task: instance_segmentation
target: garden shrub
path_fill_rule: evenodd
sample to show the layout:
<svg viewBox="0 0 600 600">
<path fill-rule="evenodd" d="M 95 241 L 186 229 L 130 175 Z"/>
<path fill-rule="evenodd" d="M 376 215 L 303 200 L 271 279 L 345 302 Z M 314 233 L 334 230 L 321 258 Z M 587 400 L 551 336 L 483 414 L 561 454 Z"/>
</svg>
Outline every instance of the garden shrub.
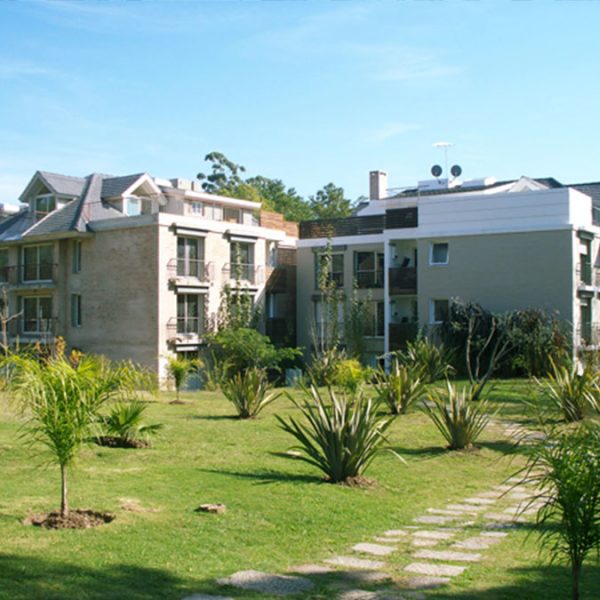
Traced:
<svg viewBox="0 0 600 600">
<path fill-rule="evenodd" d="M 381 370 L 375 376 L 374 386 L 378 401 L 386 405 L 393 415 L 405 414 L 410 406 L 420 400 L 424 392 L 425 385 L 420 376 L 421 371 L 413 369 L 394 360 L 391 365 L 389 373 Z"/>
</svg>

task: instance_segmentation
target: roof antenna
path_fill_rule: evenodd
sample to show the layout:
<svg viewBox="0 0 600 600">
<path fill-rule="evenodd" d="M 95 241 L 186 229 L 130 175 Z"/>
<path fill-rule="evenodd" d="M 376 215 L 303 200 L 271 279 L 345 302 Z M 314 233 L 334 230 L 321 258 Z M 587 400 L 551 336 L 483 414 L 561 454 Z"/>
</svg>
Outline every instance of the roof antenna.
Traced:
<svg viewBox="0 0 600 600">
<path fill-rule="evenodd" d="M 450 142 L 444 141 L 440 141 L 433 144 L 433 147 L 443 149 L 444 151 L 444 170 L 446 173 L 448 172 L 448 148 L 452 147 L 454 144 Z M 460 176 L 462 172 L 462 168 L 458 165 L 452 165 L 450 172 L 455 179 Z M 431 170 L 431 172 L 434 177 L 439 178 L 442 173 L 442 168 L 438 165 L 434 165 Z M 449 186 L 450 180 L 448 174 L 446 175 Z"/>
</svg>

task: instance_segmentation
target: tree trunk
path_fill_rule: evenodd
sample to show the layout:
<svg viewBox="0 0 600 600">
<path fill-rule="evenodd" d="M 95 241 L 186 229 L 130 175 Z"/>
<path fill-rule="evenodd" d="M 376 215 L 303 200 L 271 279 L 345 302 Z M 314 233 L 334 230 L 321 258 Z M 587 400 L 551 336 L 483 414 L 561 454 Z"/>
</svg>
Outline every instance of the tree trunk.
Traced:
<svg viewBox="0 0 600 600">
<path fill-rule="evenodd" d="M 66 465 L 61 465 L 61 509 L 60 509 L 62 517 L 67 517 L 69 514 L 68 498 L 67 475 Z"/>
<path fill-rule="evenodd" d="M 579 581 L 580 577 L 581 565 L 574 562 L 572 565 L 572 600 L 579 600 Z"/>
</svg>

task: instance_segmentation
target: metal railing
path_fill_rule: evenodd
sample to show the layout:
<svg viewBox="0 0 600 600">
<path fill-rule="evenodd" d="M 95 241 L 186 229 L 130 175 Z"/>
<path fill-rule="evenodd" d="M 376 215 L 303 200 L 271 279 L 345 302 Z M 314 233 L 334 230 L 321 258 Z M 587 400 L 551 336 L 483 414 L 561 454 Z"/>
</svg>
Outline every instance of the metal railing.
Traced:
<svg viewBox="0 0 600 600">
<path fill-rule="evenodd" d="M 18 336 L 20 335 L 41 338 L 50 338 L 55 336 L 57 331 L 57 324 L 58 320 L 55 318 L 45 318 L 41 317 L 35 318 L 29 318 L 21 317 L 8 323 L 8 333 L 12 336 Z"/>
<path fill-rule="evenodd" d="M 205 317 L 172 317 L 167 323 L 167 338 L 171 340 L 181 337 L 183 339 L 187 339 L 191 337 L 201 337 L 207 331 L 206 321 Z"/>
<path fill-rule="evenodd" d="M 244 281 L 254 285 L 262 283 L 263 280 L 264 270 L 262 266 L 257 266 L 252 263 L 227 263 L 222 267 L 223 278 Z"/>
<path fill-rule="evenodd" d="M 393 267 L 389 269 L 389 287 L 391 295 L 415 294 L 417 290 L 417 272 L 415 267 Z"/>
<path fill-rule="evenodd" d="M 28 263 L 17 266 L 8 266 L 0 267 L 0 285 L 13 285 L 24 284 L 26 285 L 40 283 L 55 283 L 57 278 L 57 269 L 58 265 L 53 263 Z"/>
<path fill-rule="evenodd" d="M 167 265 L 168 276 L 170 280 L 177 277 L 186 277 L 199 279 L 201 281 L 211 281 L 214 276 L 214 263 L 198 259 L 189 259 L 175 258 L 170 260 Z"/>
</svg>

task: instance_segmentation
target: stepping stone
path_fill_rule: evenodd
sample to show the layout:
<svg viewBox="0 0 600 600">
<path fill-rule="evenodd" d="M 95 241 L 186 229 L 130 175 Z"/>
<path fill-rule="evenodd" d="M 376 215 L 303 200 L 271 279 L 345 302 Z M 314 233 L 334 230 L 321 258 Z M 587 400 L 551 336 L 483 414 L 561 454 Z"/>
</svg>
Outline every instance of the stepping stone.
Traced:
<svg viewBox="0 0 600 600">
<path fill-rule="evenodd" d="M 496 490 L 504 492 L 508 492 L 514 489 L 514 486 L 510 485 L 503 484 L 495 487 Z"/>
<path fill-rule="evenodd" d="M 485 513 L 484 516 L 485 519 L 495 521 L 502 523 L 527 522 L 526 519 L 514 516 L 509 514 L 503 513 Z"/>
<path fill-rule="evenodd" d="M 460 511 L 473 513 L 477 511 L 485 510 L 486 507 L 472 504 L 449 504 L 446 508 L 450 510 Z"/>
<path fill-rule="evenodd" d="M 337 566 L 348 568 L 363 569 L 367 570 L 376 569 L 380 569 L 384 567 L 385 563 L 380 561 L 376 561 L 343 556 L 337 556 L 331 559 L 327 559 L 323 562 Z"/>
<path fill-rule="evenodd" d="M 440 531 L 435 531 L 423 530 L 414 533 L 413 536 L 421 538 L 426 538 L 436 540 L 444 540 L 451 539 L 455 534 L 450 532 Z"/>
<path fill-rule="evenodd" d="M 429 515 L 425 515 L 427 516 L 422 516 L 414 518 L 413 521 L 418 523 L 433 524 L 439 524 L 443 525 L 458 518 L 457 516 L 445 516 Z"/>
<path fill-rule="evenodd" d="M 508 498 L 516 500 L 528 500 L 532 499 L 532 495 L 526 492 L 512 491 L 514 492 L 512 492 L 508 494 Z"/>
<path fill-rule="evenodd" d="M 492 545 L 500 542 L 502 540 L 498 538 L 494 538 L 480 536 L 472 537 L 459 542 L 454 543 L 451 547 L 456 548 L 471 550 L 481 550 L 488 549 Z"/>
<path fill-rule="evenodd" d="M 484 532 L 480 534 L 480 537 L 501 538 L 504 538 L 508 536 L 508 534 L 503 532 Z"/>
<path fill-rule="evenodd" d="M 433 589 L 444 585 L 448 583 L 451 579 L 444 577 L 422 576 L 410 578 L 406 581 L 406 585 L 410 588 L 415 589 Z"/>
<path fill-rule="evenodd" d="M 418 592 L 400 592 L 392 590 L 369 591 L 359 590 L 349 590 L 338 596 L 338 600 L 406 600 L 411 599 L 420 600 L 424 600 L 425 596 Z"/>
<path fill-rule="evenodd" d="M 496 503 L 496 500 L 489 498 L 471 497 L 473 498 L 468 498 L 464 499 L 464 503 L 470 504 L 481 505 L 491 505 Z"/>
<path fill-rule="evenodd" d="M 375 536 L 373 539 L 377 542 L 383 543 L 385 544 L 400 543 L 405 541 L 406 539 L 405 537 L 399 538 L 401 537 L 385 537 Z"/>
<path fill-rule="evenodd" d="M 287 595 L 296 594 L 308 591 L 314 587 L 313 582 L 308 579 L 294 576 L 288 576 L 272 574 L 251 570 L 237 572 L 227 578 L 218 579 L 217 584 L 236 587 L 242 589 L 274 595 Z"/>
<path fill-rule="evenodd" d="M 404 570 L 408 572 L 435 577 L 451 577 L 459 575 L 465 571 L 467 567 L 463 566 L 459 566 L 439 564 L 433 564 L 416 562 L 408 565 Z"/>
<path fill-rule="evenodd" d="M 365 570 L 353 571 L 354 570 L 343 571 L 334 571 L 336 577 L 350 580 L 354 583 L 364 584 L 365 583 L 369 584 L 378 583 L 389 579 L 390 578 L 389 574 L 378 571 L 369 571 Z"/>
<path fill-rule="evenodd" d="M 326 566 L 315 564 L 306 564 L 291 568 L 287 570 L 290 572 L 308 575 L 318 575 L 325 574 L 335 571 L 331 568 Z"/>
<path fill-rule="evenodd" d="M 233 598 L 229 597 L 211 595 L 199 593 L 200 594 L 194 594 L 190 596 L 183 598 L 183 600 L 234 600 Z"/>
<path fill-rule="evenodd" d="M 460 516 L 464 515 L 467 511 L 463 510 L 443 509 L 427 508 L 427 512 L 435 514 L 445 515 Z M 476 514 L 475 512 L 469 511 L 469 514 Z"/>
<path fill-rule="evenodd" d="M 414 558 L 419 558 L 433 560 L 439 560 L 463 562 L 477 562 L 481 560 L 481 554 L 477 553 L 467 553 L 452 551 L 421 550 L 420 550 L 414 553 Z"/>
<path fill-rule="evenodd" d="M 353 546 L 352 549 L 353 551 L 357 552 L 370 554 L 378 556 L 385 556 L 395 551 L 397 548 L 390 546 L 386 546 L 378 544 L 364 543 L 360 543 Z"/>
<path fill-rule="evenodd" d="M 404 530 L 388 530 L 383 533 L 384 536 L 395 537 L 399 537 L 408 535 L 408 533 Z"/>
<path fill-rule="evenodd" d="M 495 499 L 499 498 L 503 495 L 503 491 L 497 491 L 491 490 L 493 491 L 489 491 L 481 493 L 480 493 L 478 497 L 483 498 L 490 498 Z"/>
<path fill-rule="evenodd" d="M 411 541 L 413 546 L 420 547 L 430 547 L 438 545 L 439 541 L 439 540 L 420 538 L 416 538 Z"/>
</svg>

